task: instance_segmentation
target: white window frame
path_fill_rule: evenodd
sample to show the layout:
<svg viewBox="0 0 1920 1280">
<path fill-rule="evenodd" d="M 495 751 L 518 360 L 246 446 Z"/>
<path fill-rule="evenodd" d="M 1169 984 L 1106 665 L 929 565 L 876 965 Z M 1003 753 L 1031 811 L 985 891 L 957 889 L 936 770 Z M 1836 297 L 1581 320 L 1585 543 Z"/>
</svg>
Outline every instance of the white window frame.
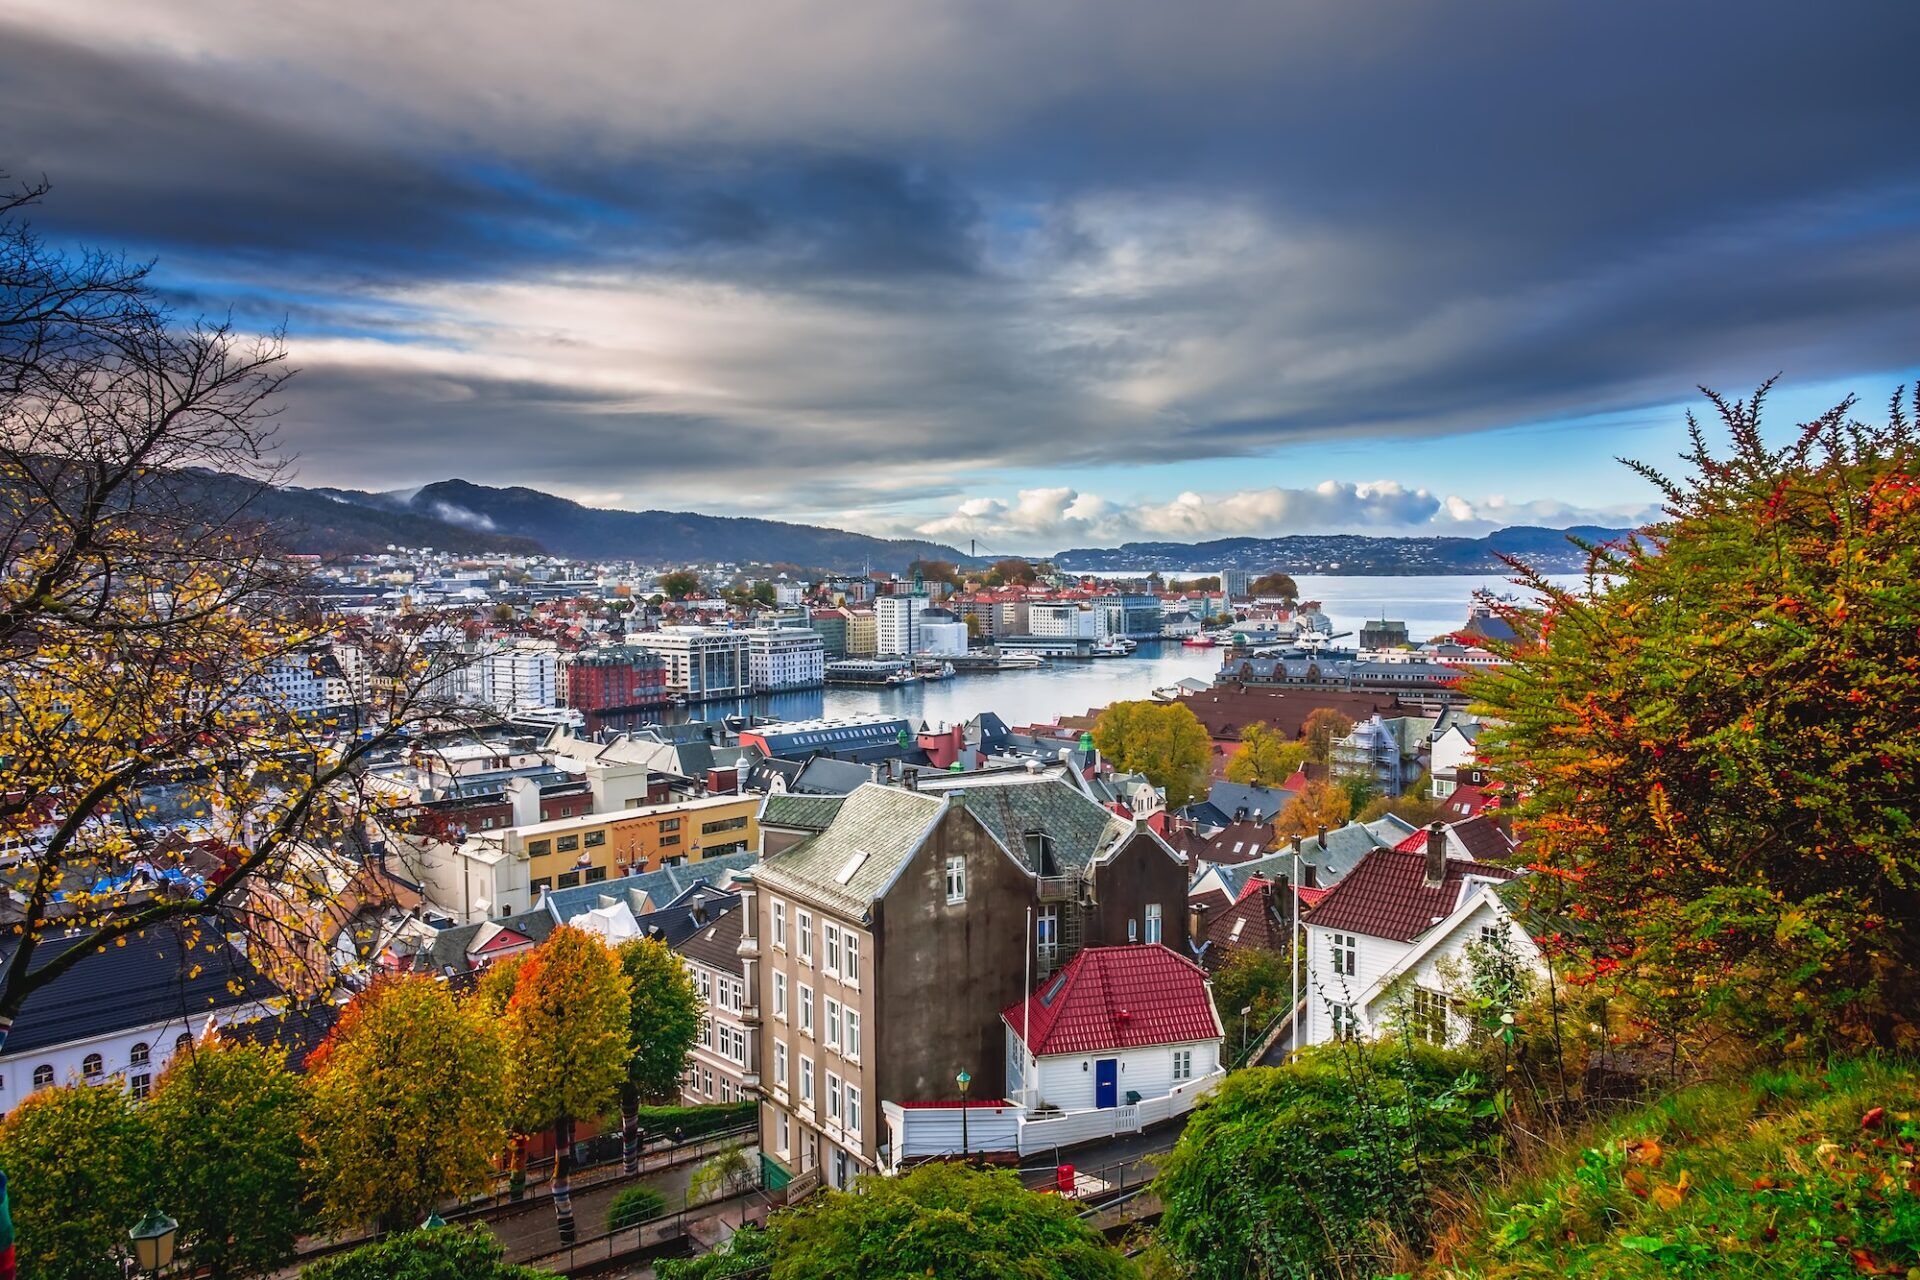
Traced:
<svg viewBox="0 0 1920 1280">
<path fill-rule="evenodd" d="M 967 875 L 965 858 L 961 855 L 949 855 L 945 865 L 945 880 L 946 902 L 950 905 L 964 904 L 967 898 Z"/>
<path fill-rule="evenodd" d="M 790 1157 L 791 1151 L 791 1143 L 790 1122 L 786 1112 L 780 1112 L 777 1117 L 776 1134 L 776 1154 L 782 1157 Z"/>
<path fill-rule="evenodd" d="M 771 920 L 771 942 L 773 947 L 786 951 L 786 904 L 781 900 L 776 898 L 770 900 Z"/>
<path fill-rule="evenodd" d="M 788 980 L 785 972 L 775 971 L 772 976 L 773 1012 L 775 1018 L 783 1022 L 788 1020 Z"/>
<path fill-rule="evenodd" d="M 823 971 L 831 975 L 838 976 L 840 967 L 841 951 L 841 930 L 837 925 L 824 921 L 822 926 L 823 944 Z"/>
<path fill-rule="evenodd" d="M 788 1046 L 784 1041 L 777 1039 L 774 1042 L 774 1084 L 777 1089 L 785 1090 L 788 1083 Z"/>
<path fill-rule="evenodd" d="M 1352 977 L 1356 975 L 1357 967 L 1357 934 L 1335 932 L 1330 935 L 1330 954 L 1332 971 L 1335 976 Z"/>
<path fill-rule="evenodd" d="M 1192 1049 L 1175 1049 L 1172 1055 L 1172 1080 L 1177 1083 L 1188 1081 L 1194 1078 Z"/>
<path fill-rule="evenodd" d="M 1163 935 L 1163 920 L 1161 903 L 1147 903 L 1145 909 L 1144 941 L 1149 944 L 1161 943 Z"/>
<path fill-rule="evenodd" d="M 814 1099 L 814 1086 L 813 1059 L 806 1055 L 800 1055 L 798 1061 L 798 1097 L 801 1104 L 811 1109 Z"/>
<path fill-rule="evenodd" d="M 826 1114 L 829 1120 L 837 1123 L 841 1120 L 842 1083 L 841 1078 L 833 1072 L 826 1072 Z"/>
<path fill-rule="evenodd" d="M 810 911 L 796 909 L 796 954 L 802 962 L 811 965 L 813 961 L 812 943 L 813 939 L 813 917 Z"/>
<path fill-rule="evenodd" d="M 846 931 L 843 935 L 843 967 L 841 978 L 846 985 L 858 987 L 860 979 L 860 937 L 851 931 Z"/>
<path fill-rule="evenodd" d="M 861 1018 L 858 1010 L 850 1006 L 844 1006 L 843 1014 L 842 1055 L 852 1061 L 859 1061 L 861 1050 Z"/>
<path fill-rule="evenodd" d="M 805 984 L 797 984 L 797 1025 L 800 1032 L 811 1036 L 814 1032 L 814 993 L 812 988 Z"/>
<path fill-rule="evenodd" d="M 823 1041 L 827 1047 L 838 1051 L 840 1047 L 841 1003 L 837 1000 L 829 996 L 824 998 Z"/>
<path fill-rule="evenodd" d="M 857 1137 L 860 1130 L 860 1089 L 851 1083 L 846 1083 L 845 1091 L 843 1123 L 845 1128 Z"/>
</svg>

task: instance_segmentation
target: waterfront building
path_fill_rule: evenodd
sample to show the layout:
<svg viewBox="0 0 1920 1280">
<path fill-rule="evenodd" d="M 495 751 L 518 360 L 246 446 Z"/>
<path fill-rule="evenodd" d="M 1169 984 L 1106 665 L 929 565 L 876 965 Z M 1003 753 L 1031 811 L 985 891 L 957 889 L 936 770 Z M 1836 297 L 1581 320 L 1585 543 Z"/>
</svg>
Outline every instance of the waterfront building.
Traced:
<svg viewBox="0 0 1920 1280">
<path fill-rule="evenodd" d="M 666 663 L 666 682 L 669 692 L 694 702 L 748 696 L 752 691 L 749 667 L 747 633 L 719 628 L 692 626 L 677 626 L 631 636 L 629 642 L 659 655 Z"/>
<path fill-rule="evenodd" d="M 930 604 L 930 599 L 923 591 L 879 596 L 874 603 L 876 655 L 886 657 L 911 656 L 921 647 L 922 616 Z"/>
<path fill-rule="evenodd" d="M 825 681 L 825 645 L 821 636 L 810 629 L 768 628 L 743 632 L 747 643 L 748 680 L 753 691 L 759 693 L 820 687 Z"/>
<path fill-rule="evenodd" d="M 638 645 L 611 645 L 585 650 L 564 657 L 560 664 L 561 694 L 565 705 L 590 716 L 662 705 L 668 698 L 666 663 L 662 656 Z"/>
</svg>

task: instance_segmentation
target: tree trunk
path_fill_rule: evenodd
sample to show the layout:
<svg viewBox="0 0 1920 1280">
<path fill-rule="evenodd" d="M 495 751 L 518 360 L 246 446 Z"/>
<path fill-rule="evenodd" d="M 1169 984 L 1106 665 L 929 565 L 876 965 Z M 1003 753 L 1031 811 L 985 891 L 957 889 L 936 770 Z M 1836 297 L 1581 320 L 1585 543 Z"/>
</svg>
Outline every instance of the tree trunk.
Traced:
<svg viewBox="0 0 1920 1280">
<path fill-rule="evenodd" d="M 560 1245 L 565 1248 L 574 1244 L 576 1237 L 575 1223 L 571 1201 L 570 1175 L 571 1171 L 571 1143 L 572 1121 L 566 1117 L 556 1121 L 553 1127 L 553 1137 L 556 1146 L 552 1196 L 557 1221 Z"/>
<path fill-rule="evenodd" d="M 632 1175 L 638 1172 L 640 1148 L 638 1110 L 638 1091 L 630 1081 L 621 1085 L 620 1096 L 622 1115 L 622 1170 L 624 1175 Z"/>
<path fill-rule="evenodd" d="M 512 1138 L 510 1158 L 509 1194 L 511 1200 L 517 1201 L 524 1198 L 526 1182 L 526 1136 L 517 1134 Z"/>
</svg>

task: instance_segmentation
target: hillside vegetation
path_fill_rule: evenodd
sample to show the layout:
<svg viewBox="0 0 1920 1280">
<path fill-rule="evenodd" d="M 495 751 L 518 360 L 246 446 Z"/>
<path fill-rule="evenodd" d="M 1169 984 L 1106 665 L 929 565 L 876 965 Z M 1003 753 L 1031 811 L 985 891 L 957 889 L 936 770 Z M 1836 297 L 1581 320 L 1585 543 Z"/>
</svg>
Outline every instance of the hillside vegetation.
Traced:
<svg viewBox="0 0 1920 1280">
<path fill-rule="evenodd" d="M 1492 1191 L 1440 1240 L 1436 1260 L 1414 1274 L 1421 1280 L 1522 1280 L 1526 1278 L 1707 1276 L 1793 1278 L 1913 1275 L 1920 1266 L 1920 1177 L 1914 1156 L 1920 1132 L 1920 1074 L 1909 1061 L 1841 1059 L 1824 1068 L 1773 1068 L 1734 1083 L 1700 1083 L 1620 1114 L 1561 1151 L 1544 1170 Z"/>
</svg>

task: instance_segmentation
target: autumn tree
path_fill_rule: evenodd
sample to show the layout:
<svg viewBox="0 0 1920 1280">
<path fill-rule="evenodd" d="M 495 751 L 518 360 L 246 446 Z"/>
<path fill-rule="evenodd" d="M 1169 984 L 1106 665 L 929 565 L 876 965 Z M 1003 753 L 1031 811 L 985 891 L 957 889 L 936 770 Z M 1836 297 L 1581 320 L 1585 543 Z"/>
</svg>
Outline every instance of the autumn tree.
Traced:
<svg viewBox="0 0 1920 1280">
<path fill-rule="evenodd" d="M 1330 760 L 1333 744 L 1352 733 L 1355 722 L 1329 707 L 1316 707 L 1303 722 L 1301 737 L 1306 746 L 1308 761 L 1325 765 Z"/>
<path fill-rule="evenodd" d="M 404 637 L 377 646 L 313 608 L 276 553 L 275 531 L 253 514 L 259 495 L 281 475 L 272 427 L 277 395 L 289 374 L 278 339 L 250 339 L 225 324 L 197 323 L 169 314 L 145 267 L 105 253 L 73 255 L 40 241 L 22 216 L 42 188 L 0 195 L 0 845 L 19 852 L 0 873 L 11 904 L 14 945 L 0 973 L 0 1044 L 27 1001 L 87 958 L 137 933 L 191 917 L 221 918 L 229 929 L 255 929 L 270 909 L 289 930 L 310 926 L 327 904 L 254 894 L 309 846 L 351 844 L 360 819 L 382 805 L 362 784 L 366 759 L 433 710 L 420 649 Z M 352 648 L 376 693 L 347 723 L 314 717 L 276 693 L 276 675 Z M 199 813 L 206 845 L 225 851 L 217 867 L 197 862 L 193 845 L 155 846 L 146 824 L 152 790 L 164 784 L 181 810 Z M 180 874 L 197 892 L 155 893 L 150 879 L 127 875 L 136 861 Z M 33 1188 L 14 1177 L 14 1200 L 30 1201 Z"/>
<path fill-rule="evenodd" d="M 1770 447 L 1761 428 L 1766 386 L 1745 402 L 1709 395 L 1729 444 L 1717 448 L 1694 420 L 1682 479 L 1633 463 L 1665 496 L 1664 519 L 1617 544 L 1591 547 L 1583 585 L 1568 590 L 1519 565 L 1544 614 L 1507 610 L 1522 639 L 1503 648 L 1513 665 L 1473 677 L 1469 689 L 1500 723 L 1482 737 L 1481 758 L 1519 803 L 1538 906 L 1573 924 L 1558 938 L 1575 981 L 1590 982 L 1642 1017 L 1700 1033 L 1726 1028 L 1782 1042 L 1813 1033 L 1908 1047 L 1920 1041 L 1920 843 L 1913 838 L 1920 757 L 1920 451 L 1905 394 L 1896 393 L 1884 422 L 1855 421 L 1851 398 Z"/>
<path fill-rule="evenodd" d="M 303 1223 L 302 1130 L 305 1095 L 299 1080 L 286 1069 L 283 1052 L 209 1039 L 172 1058 L 144 1112 L 159 1158 L 155 1163 L 156 1195 L 180 1223 L 180 1252 L 212 1277 L 258 1274 L 292 1258 L 296 1237 Z"/>
<path fill-rule="evenodd" d="M 371 1221 L 387 1231 L 418 1222 L 446 1200 L 483 1188 L 507 1137 L 503 1119 L 508 1107 L 503 1047 L 492 1020 L 456 1002 L 442 984 L 426 977 L 387 977 L 355 997 L 307 1065 L 311 1097 L 307 1135 L 307 1165 L 320 1215 L 337 1227 Z"/>
<path fill-rule="evenodd" d="M 1307 746 L 1303 743 L 1286 739 L 1271 726 L 1262 722 L 1247 725 L 1241 736 L 1241 748 L 1229 759 L 1226 769 L 1227 780 L 1237 783 L 1265 787 L 1276 787 L 1290 778 L 1307 758 Z"/>
<path fill-rule="evenodd" d="M 1165 791 L 1168 807 L 1179 808 L 1192 802 L 1201 792 L 1212 756 L 1211 738 L 1191 709 L 1178 702 L 1125 701 L 1112 704 L 1102 712 L 1093 729 L 1094 742 L 1108 762 L 1123 771 L 1140 773 Z"/>
<path fill-rule="evenodd" d="M 623 942 L 616 953 L 629 985 L 627 1020 L 629 1056 L 620 1086 L 624 1170 L 629 1173 L 637 1171 L 640 1143 L 638 1107 L 641 1102 L 662 1103 L 673 1099 L 689 1053 L 698 1033 L 703 1012 L 698 992 L 679 956 L 658 939 L 639 937 Z"/>
<path fill-rule="evenodd" d="M 955 586 L 959 585 L 959 571 L 954 562 L 941 559 L 915 559 L 908 565 L 908 577 L 918 577 L 929 583 L 942 583 Z"/>
<path fill-rule="evenodd" d="M 705 590 L 701 577 L 691 570 L 683 569 L 671 571 L 661 577 L 659 584 L 661 590 L 667 598 L 676 601 L 681 601 L 696 595 Z"/>
<path fill-rule="evenodd" d="M 47 1087 L 31 1094 L 0 1121 L 0 1160 L 6 1167 L 20 1273 L 36 1280 L 120 1280 L 129 1227 L 150 1207 L 154 1166 L 151 1135 L 120 1082 Z"/>
<path fill-rule="evenodd" d="M 1290 575 L 1279 571 L 1273 571 L 1262 575 L 1251 582 L 1249 589 L 1250 594 L 1255 597 L 1275 597 L 1289 601 L 1297 600 L 1299 595 L 1297 584 Z"/>
<path fill-rule="evenodd" d="M 1371 822 L 1392 815 L 1414 827 L 1424 827 L 1436 821 L 1445 823 L 1460 820 L 1461 815 L 1449 811 L 1445 800 L 1432 797 L 1425 775 L 1420 781 L 1398 796 L 1378 795 L 1368 800 L 1354 815 L 1356 821 Z"/>
<path fill-rule="evenodd" d="M 571 1147 L 574 1122 L 611 1111 L 628 1071 L 631 1009 L 630 983 L 616 954 L 588 932 L 562 925 L 520 966 L 514 991 L 505 1008 L 504 1032 L 515 1106 L 515 1127 L 524 1134 L 549 1129 L 556 1149 L 552 1193 L 561 1242 L 570 1245 L 576 1233 L 571 1198 Z"/>
<path fill-rule="evenodd" d="M 1038 571 L 1030 561 L 1016 556 L 995 561 L 989 572 L 989 581 L 995 585 L 1026 586 L 1034 584 L 1038 579 Z"/>
<path fill-rule="evenodd" d="M 1239 1009 L 1251 1007 L 1249 1027 L 1262 1028 L 1287 1008 L 1292 998 L 1294 977 L 1287 952 L 1261 947 L 1239 946 L 1231 949 L 1212 979 L 1214 999 L 1223 1021 L 1231 1027 L 1239 1016 Z"/>
<path fill-rule="evenodd" d="M 1281 811 L 1274 825 L 1275 837 L 1286 840 L 1294 836 L 1313 837 L 1322 828 L 1335 829 L 1346 824 L 1352 813 L 1351 800 L 1346 788 L 1324 781 L 1313 781 Z"/>
</svg>

